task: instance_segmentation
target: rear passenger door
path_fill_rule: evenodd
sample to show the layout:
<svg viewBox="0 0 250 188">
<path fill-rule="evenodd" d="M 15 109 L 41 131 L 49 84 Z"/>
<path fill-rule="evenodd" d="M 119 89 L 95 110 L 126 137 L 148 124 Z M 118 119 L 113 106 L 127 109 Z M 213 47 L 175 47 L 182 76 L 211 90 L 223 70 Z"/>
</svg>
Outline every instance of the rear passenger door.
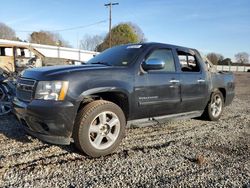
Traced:
<svg viewBox="0 0 250 188">
<path fill-rule="evenodd" d="M 194 52 L 190 51 L 191 52 L 183 51 L 177 51 L 178 57 L 180 64 L 180 69 L 181 91 L 181 112 L 186 112 L 193 111 L 202 110 L 205 108 L 208 90 L 208 84 L 206 80 L 206 75 L 197 57 Z"/>
<path fill-rule="evenodd" d="M 179 75 L 176 71 L 176 67 L 172 51 L 171 49 L 162 48 L 160 49 L 153 49 L 150 53 L 146 55 L 145 60 L 146 62 L 151 59 L 158 59 L 162 60 L 165 64 L 164 69 L 158 70 L 150 70 L 140 76 L 145 78 L 144 79 L 146 83 L 145 87 L 143 88 L 144 92 L 144 96 L 139 98 L 139 103 L 142 109 L 147 108 L 147 112 L 148 112 L 147 116 L 152 117 L 170 114 L 176 113 L 179 111 L 180 103 L 180 90 Z"/>
</svg>

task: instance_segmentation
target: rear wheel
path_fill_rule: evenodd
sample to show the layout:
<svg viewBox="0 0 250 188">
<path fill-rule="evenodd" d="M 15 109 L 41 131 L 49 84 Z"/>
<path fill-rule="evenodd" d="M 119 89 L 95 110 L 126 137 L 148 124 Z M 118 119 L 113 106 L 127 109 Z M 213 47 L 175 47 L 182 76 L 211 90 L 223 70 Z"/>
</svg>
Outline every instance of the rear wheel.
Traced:
<svg viewBox="0 0 250 188">
<path fill-rule="evenodd" d="M 126 122 L 124 114 L 120 107 L 115 104 L 114 103 L 102 100 L 98 100 L 90 103 L 85 106 L 78 114 L 75 122 L 75 126 L 73 132 L 73 136 L 76 147 L 81 151 L 92 157 L 97 157 L 109 154 L 116 149 L 124 136 Z"/>
<path fill-rule="evenodd" d="M 224 98 L 222 94 L 218 89 L 211 94 L 211 96 L 210 100 L 203 114 L 203 116 L 207 119 L 212 121 L 216 121 L 221 117 L 224 105 Z"/>
</svg>

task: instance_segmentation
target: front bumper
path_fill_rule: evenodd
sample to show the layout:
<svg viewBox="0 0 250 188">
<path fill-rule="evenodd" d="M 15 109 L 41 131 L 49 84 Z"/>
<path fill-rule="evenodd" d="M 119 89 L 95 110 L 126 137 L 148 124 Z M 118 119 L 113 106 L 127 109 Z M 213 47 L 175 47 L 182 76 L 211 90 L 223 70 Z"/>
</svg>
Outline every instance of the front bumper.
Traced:
<svg viewBox="0 0 250 188">
<path fill-rule="evenodd" d="M 75 106 L 71 102 L 65 101 L 54 101 L 38 100 L 34 100 L 29 103 L 22 102 L 16 98 L 13 100 L 14 113 L 20 122 L 25 128 L 25 129 L 29 134 L 38 138 L 46 142 L 65 145 L 70 144 L 74 121 L 76 114 Z"/>
</svg>

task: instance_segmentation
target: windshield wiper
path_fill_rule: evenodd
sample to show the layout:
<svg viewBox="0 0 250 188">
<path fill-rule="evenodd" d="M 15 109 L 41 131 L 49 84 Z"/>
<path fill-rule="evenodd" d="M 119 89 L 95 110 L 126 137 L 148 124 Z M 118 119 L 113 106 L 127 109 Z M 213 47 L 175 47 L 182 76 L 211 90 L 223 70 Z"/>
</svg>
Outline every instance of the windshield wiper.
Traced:
<svg viewBox="0 0 250 188">
<path fill-rule="evenodd" d="M 99 64 L 108 66 L 112 66 L 112 65 L 106 62 L 102 62 L 98 61 L 100 62 L 94 62 L 89 64 Z"/>
</svg>

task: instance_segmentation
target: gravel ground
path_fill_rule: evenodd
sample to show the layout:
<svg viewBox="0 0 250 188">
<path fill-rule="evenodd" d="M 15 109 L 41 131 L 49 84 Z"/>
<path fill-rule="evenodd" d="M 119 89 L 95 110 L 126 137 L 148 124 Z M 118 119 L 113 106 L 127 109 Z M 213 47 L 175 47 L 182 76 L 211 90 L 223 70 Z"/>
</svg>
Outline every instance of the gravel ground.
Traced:
<svg viewBox="0 0 250 188">
<path fill-rule="evenodd" d="M 57 146 L 44 143 L 36 139 L 26 135 L 12 115 L 0 118 L 0 187 L 168 187 L 241 187 L 250 188 L 250 87 L 246 84 L 250 82 L 250 73 L 237 75 L 237 95 L 234 101 L 230 106 L 225 108 L 222 118 L 217 122 L 210 122 L 196 119 L 173 121 L 142 128 L 135 128 L 127 129 L 126 136 L 118 149 L 111 155 L 95 159 L 79 154 L 73 145 L 67 146 Z"/>
</svg>

